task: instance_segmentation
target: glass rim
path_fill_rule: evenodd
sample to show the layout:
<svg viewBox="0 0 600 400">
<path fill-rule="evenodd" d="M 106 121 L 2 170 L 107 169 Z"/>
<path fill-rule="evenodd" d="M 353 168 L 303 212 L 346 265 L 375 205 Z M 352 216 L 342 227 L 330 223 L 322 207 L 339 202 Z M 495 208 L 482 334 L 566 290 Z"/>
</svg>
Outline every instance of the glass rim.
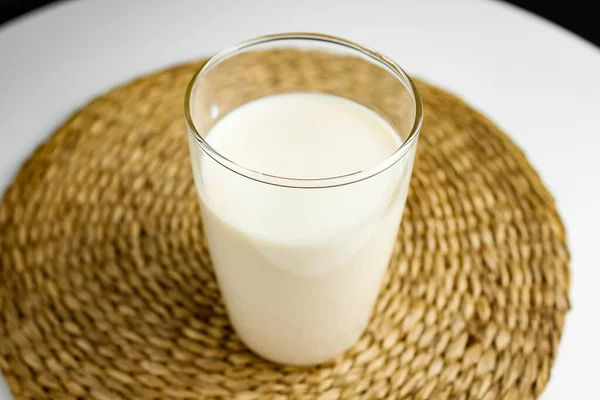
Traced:
<svg viewBox="0 0 600 400">
<path fill-rule="evenodd" d="M 184 113 L 190 134 L 205 153 L 222 166 L 233 172 L 250 179 L 267 184 L 284 187 L 313 189 L 335 187 L 359 182 L 375 176 L 391 167 L 404 157 L 416 142 L 421 129 L 423 118 L 423 109 L 421 97 L 414 83 L 403 69 L 396 63 L 384 55 L 372 49 L 345 39 L 325 34 L 297 32 L 299 33 L 280 33 L 261 36 L 249 39 L 221 50 L 206 61 L 192 77 L 186 89 L 184 103 Z M 358 52 L 383 66 L 404 84 L 413 100 L 415 107 L 414 120 L 409 134 L 399 147 L 389 156 L 375 165 L 350 173 L 331 177 L 313 178 L 295 178 L 268 174 L 242 166 L 224 156 L 210 145 L 197 130 L 191 114 L 191 100 L 192 92 L 199 78 L 220 62 L 245 49 L 258 45 L 272 42 L 289 40 L 304 40 L 328 43 L 348 48 Z"/>
</svg>

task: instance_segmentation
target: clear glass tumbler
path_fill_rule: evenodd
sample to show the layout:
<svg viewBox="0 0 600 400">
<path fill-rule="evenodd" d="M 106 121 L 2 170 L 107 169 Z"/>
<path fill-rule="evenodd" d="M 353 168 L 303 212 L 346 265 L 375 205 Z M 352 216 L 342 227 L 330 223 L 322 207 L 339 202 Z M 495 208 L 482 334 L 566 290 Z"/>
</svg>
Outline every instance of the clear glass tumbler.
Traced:
<svg viewBox="0 0 600 400">
<path fill-rule="evenodd" d="M 392 254 L 407 194 L 422 118 L 422 108 L 419 94 L 407 74 L 395 63 L 379 53 L 343 39 L 317 34 L 290 33 L 266 36 L 249 40 L 219 52 L 204 64 L 191 81 L 186 94 L 185 107 L 193 172 L 199 195 L 204 230 L 219 286 L 232 325 L 243 342 L 256 353 L 275 362 L 297 365 L 309 365 L 331 360 L 351 347 L 365 331 Z M 211 145 L 210 130 L 226 116 L 245 104 L 264 97 L 288 93 L 317 93 L 337 96 L 366 107 L 387 122 L 398 137 L 398 146 L 375 165 L 358 171 L 345 171 L 337 176 L 294 177 L 249 168 Z M 344 145 L 339 145 L 339 152 L 345 152 Z M 323 144 L 316 140 L 315 149 Z"/>
</svg>

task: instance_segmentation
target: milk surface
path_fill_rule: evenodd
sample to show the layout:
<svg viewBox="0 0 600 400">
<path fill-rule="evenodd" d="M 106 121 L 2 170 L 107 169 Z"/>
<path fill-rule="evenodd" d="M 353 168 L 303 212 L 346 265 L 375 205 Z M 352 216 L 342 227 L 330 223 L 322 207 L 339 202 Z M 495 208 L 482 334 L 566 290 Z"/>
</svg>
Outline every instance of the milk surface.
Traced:
<svg viewBox="0 0 600 400">
<path fill-rule="evenodd" d="M 279 187 L 256 181 L 230 171 L 200 151 L 192 152 L 195 179 L 199 190 L 204 227 L 218 282 L 234 329 L 247 346 L 264 357 L 282 363 L 304 365 L 327 361 L 349 348 L 360 336 L 366 327 L 393 249 L 406 195 L 414 151 L 383 172 L 363 181 L 338 187 L 312 189 Z M 301 179 L 334 177 L 360 171 L 377 165 L 395 152 L 403 141 L 386 121 L 364 106 L 335 96 L 309 93 L 292 93 L 266 97 L 244 105 L 222 118 L 207 135 L 206 140 L 219 153 L 240 166 L 266 174 Z"/>
</svg>

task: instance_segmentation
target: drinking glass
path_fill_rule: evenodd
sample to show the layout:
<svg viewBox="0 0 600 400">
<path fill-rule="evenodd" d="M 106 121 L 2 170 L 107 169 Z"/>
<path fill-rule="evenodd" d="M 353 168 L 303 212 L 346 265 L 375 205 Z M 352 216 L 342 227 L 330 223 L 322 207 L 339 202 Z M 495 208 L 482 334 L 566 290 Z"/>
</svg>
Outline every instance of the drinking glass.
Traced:
<svg viewBox="0 0 600 400">
<path fill-rule="evenodd" d="M 408 190 L 422 118 L 421 100 L 413 83 L 405 72 L 392 60 L 370 49 L 343 39 L 320 34 L 288 33 L 260 37 L 243 42 L 219 52 L 204 64 L 190 82 L 185 99 L 185 115 L 189 130 L 189 142 L 194 179 L 198 191 L 204 231 L 221 294 L 234 330 L 250 349 L 270 360 L 286 364 L 307 365 L 328 361 L 344 352 L 357 341 L 366 328 L 394 248 Z M 289 93 L 320 93 L 344 98 L 368 108 L 386 121 L 398 136 L 398 145 L 391 155 L 366 169 L 346 172 L 337 176 L 295 177 L 248 168 L 213 147 L 208 139 L 212 128 L 226 116 L 245 104 L 265 97 Z M 342 142 L 338 151 L 345 151 Z"/>
</svg>

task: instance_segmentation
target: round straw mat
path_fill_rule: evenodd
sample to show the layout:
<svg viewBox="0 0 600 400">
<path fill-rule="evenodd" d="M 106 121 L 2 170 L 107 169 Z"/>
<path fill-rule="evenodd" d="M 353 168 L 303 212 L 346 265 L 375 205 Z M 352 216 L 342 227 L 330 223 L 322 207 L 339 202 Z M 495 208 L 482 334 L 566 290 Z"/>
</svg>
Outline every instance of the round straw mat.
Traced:
<svg viewBox="0 0 600 400">
<path fill-rule="evenodd" d="M 97 98 L 69 119 L 22 167 L 0 205 L 0 367 L 16 399 L 203 399 L 207 398 L 272 399 L 299 398 L 305 399 L 372 398 L 407 399 L 534 399 L 542 392 L 549 378 L 569 304 L 569 255 L 564 231 L 553 200 L 520 150 L 492 123 L 457 98 L 424 82 L 416 82 L 424 100 L 425 118 L 409 196 L 394 255 L 368 329 L 355 346 L 333 362 L 310 368 L 279 366 L 250 353 L 232 331 L 215 282 L 204 240 L 188 153 L 183 111 L 184 88 L 201 63 L 196 62 L 146 76 Z"/>
</svg>

